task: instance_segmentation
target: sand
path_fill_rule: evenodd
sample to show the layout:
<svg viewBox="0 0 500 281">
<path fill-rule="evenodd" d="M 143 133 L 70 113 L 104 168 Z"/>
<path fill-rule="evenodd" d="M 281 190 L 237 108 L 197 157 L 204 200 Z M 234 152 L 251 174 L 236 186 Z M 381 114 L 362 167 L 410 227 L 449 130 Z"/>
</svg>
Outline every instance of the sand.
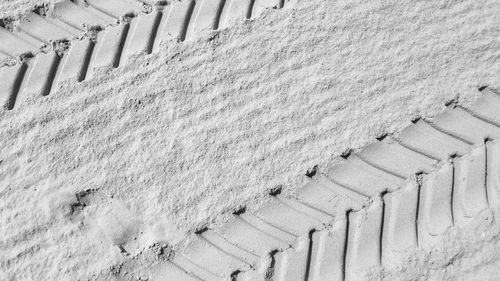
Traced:
<svg viewBox="0 0 500 281">
<path fill-rule="evenodd" d="M 61 0 L 34 0 L 36 1 L 30 0 L 2 0 L 0 4 L 0 18 L 5 19 L 17 19 L 33 9 L 38 6 L 41 6 L 45 4 L 58 2 Z"/>
<path fill-rule="evenodd" d="M 167 42 L 157 54 L 141 57 L 116 70 L 104 70 L 81 84 L 67 83 L 48 97 L 26 97 L 20 109 L 0 112 L 0 269 L 0 280 L 67 280 L 106 279 L 120 264 L 130 264 L 135 269 L 124 280 L 137 280 L 138 276 L 147 277 L 147 265 L 158 242 L 181 250 L 192 231 L 205 226 L 217 228 L 236 207 L 245 206 L 252 211 L 264 203 L 269 189 L 281 184 L 288 195 L 301 186 L 306 170 L 316 165 L 326 174 L 339 159 L 339 155 L 348 149 L 357 149 L 384 133 L 396 133 L 417 116 L 432 117 L 444 108 L 444 103 L 457 96 L 464 105 L 475 99 L 478 86 L 500 87 L 500 3 L 494 0 L 474 1 L 340 1 L 302 0 L 294 9 L 272 10 L 257 20 L 241 23 L 234 27 L 204 35 L 185 43 Z M 447 273 L 414 280 L 444 280 Z M 498 254 L 494 254 L 490 264 L 498 265 Z M 460 266 L 453 275 L 470 269 Z M 480 248 L 469 249 L 464 246 L 460 249 L 472 253 Z"/>
</svg>

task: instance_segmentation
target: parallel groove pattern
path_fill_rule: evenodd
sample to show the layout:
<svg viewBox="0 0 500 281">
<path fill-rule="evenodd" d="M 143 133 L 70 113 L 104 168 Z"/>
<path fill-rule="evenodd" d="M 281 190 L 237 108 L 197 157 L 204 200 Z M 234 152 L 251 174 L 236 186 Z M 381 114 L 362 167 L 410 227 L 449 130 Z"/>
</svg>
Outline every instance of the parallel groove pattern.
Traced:
<svg viewBox="0 0 500 281">
<path fill-rule="evenodd" d="M 55 69 L 48 69 L 49 73 L 40 73 L 47 81 L 41 82 L 47 87 L 35 92 L 22 88 L 21 92 L 28 91 L 29 95 L 38 94 L 47 95 L 61 82 L 68 79 L 79 82 L 91 77 L 94 69 L 101 67 L 115 68 L 125 63 L 130 56 L 141 53 L 150 54 L 159 48 L 161 42 L 170 40 L 181 41 L 191 38 L 200 33 L 230 26 L 236 21 L 255 17 L 265 9 L 283 8 L 283 1 L 278 5 L 265 1 L 258 1 L 258 10 L 253 2 L 238 0 L 186 0 L 179 2 L 165 3 L 152 13 L 146 14 L 143 10 L 143 3 L 137 0 L 108 0 L 104 1 L 88 0 L 83 3 L 68 0 L 54 5 L 52 11 L 44 16 L 31 12 L 12 32 L 0 26 L 0 60 L 0 68 L 10 68 L 1 62 L 13 61 L 24 54 L 35 55 L 33 59 L 23 58 L 23 64 L 27 64 L 30 68 L 52 43 L 63 39 L 71 41 L 70 49 L 63 53 L 58 51 L 59 58 L 54 65 Z M 96 24 L 107 28 L 97 34 L 97 39 L 83 51 L 79 37 L 85 29 L 84 25 Z M 20 102 L 13 98 L 5 108 L 11 110 L 18 106 Z M 130 22 L 126 20 L 120 24 L 115 23 L 123 18 L 133 18 Z M 68 64 L 75 62 L 80 65 L 78 70 Z M 24 80 L 25 76 L 19 73 L 18 79 Z M 55 54 L 53 50 L 48 54 Z"/>
<path fill-rule="evenodd" d="M 500 216 L 500 140 L 494 138 L 500 117 L 500 105 L 500 96 L 491 91 L 483 90 L 484 94 L 478 103 L 466 109 L 456 107 L 448 109 L 444 114 L 455 111 L 472 113 L 467 115 L 450 113 L 461 118 L 455 122 L 474 124 L 479 120 L 485 130 L 480 131 L 480 135 L 470 139 L 465 147 L 450 123 L 442 123 L 437 127 L 426 125 L 441 121 L 440 116 L 433 120 L 419 120 L 398 136 L 389 138 L 412 147 L 403 159 L 399 153 L 394 159 L 417 162 L 424 158 L 436 162 L 427 170 L 421 170 L 423 164 L 407 166 L 415 169 L 414 173 L 404 177 L 397 188 L 377 189 L 367 202 L 353 184 L 348 190 L 338 186 L 315 169 L 313 173 L 308 173 L 310 180 L 293 200 L 275 194 L 273 201 L 253 214 L 242 213 L 236 216 L 239 222 L 245 221 L 255 231 L 261 232 L 267 239 L 254 238 L 246 239 L 248 231 L 222 231 L 220 235 L 210 229 L 205 234 L 224 237 L 224 241 L 239 249 L 260 248 L 260 250 L 247 250 L 254 258 L 260 256 L 261 264 L 252 264 L 251 269 L 228 267 L 220 278 L 234 280 L 290 281 L 360 280 L 370 268 L 382 266 L 389 267 L 397 266 L 409 249 L 433 246 L 448 229 L 454 226 L 463 227 L 486 218 Z M 391 155 L 394 145 L 371 146 L 373 155 Z M 411 141 L 412 131 L 429 136 L 426 142 Z M 373 158 L 369 164 L 379 168 L 384 163 L 391 163 L 390 159 Z M 340 204 L 327 194 L 336 194 L 342 201 L 351 200 L 359 205 Z M 280 247 L 277 242 L 269 242 L 269 234 L 289 245 Z M 343 165 L 351 165 L 349 158 L 359 158 L 359 155 L 351 155 Z M 497 127 L 484 127 L 491 124 L 492 119 Z M 349 172 L 353 179 L 356 175 L 348 170 L 337 170 Z M 157 275 L 159 281 L 168 275 Z M 228 222 L 228 229 L 236 222 Z M 209 280 L 200 275 L 194 274 L 204 280 Z M 388 186 L 394 184 L 387 178 Z"/>
</svg>

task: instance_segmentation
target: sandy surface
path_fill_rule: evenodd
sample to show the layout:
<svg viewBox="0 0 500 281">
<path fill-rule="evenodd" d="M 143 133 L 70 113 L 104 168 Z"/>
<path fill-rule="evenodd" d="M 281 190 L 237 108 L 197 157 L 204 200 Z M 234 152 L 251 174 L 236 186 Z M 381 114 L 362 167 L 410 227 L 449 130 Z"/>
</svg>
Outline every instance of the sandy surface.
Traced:
<svg viewBox="0 0 500 281">
<path fill-rule="evenodd" d="M 43 5 L 49 3 L 54 3 L 62 0 L 2 0 L 0 3 L 0 18 L 4 19 L 5 18 L 11 18 L 15 19 L 21 16 L 27 12 L 38 6 Z"/>
<path fill-rule="evenodd" d="M 461 231 L 457 229 L 451 229 L 446 233 L 441 241 L 437 243 L 435 248 L 410 252 L 406 258 L 402 260 L 402 263 L 391 269 L 375 270 L 366 278 L 373 281 L 378 280 L 390 281 L 403 280 L 438 280 L 471 281 L 498 281 L 500 261 L 498 254 L 500 251 L 500 230 L 497 225 L 492 227 L 489 223 L 470 228 L 465 231 Z"/>
<path fill-rule="evenodd" d="M 0 114 L 0 254 L 1 280 L 71 280 L 102 276 L 130 257 L 122 254 L 116 245 L 123 245 L 127 253 L 148 260 L 142 250 L 160 240 L 182 247 L 188 232 L 205 225 L 215 227 L 236 207 L 245 205 L 252 209 L 263 203 L 268 189 L 281 184 L 289 194 L 298 188 L 307 169 L 317 164 L 326 174 L 345 149 L 360 147 L 384 132 L 397 132 L 417 116 L 432 116 L 442 110 L 444 102 L 459 95 L 464 103 L 474 99 L 478 85 L 500 86 L 500 3 L 495 0 L 473 1 L 338 1 L 304 0 L 293 10 L 271 11 L 261 18 L 184 43 L 168 42 L 159 54 L 140 58 L 133 64 L 76 85 L 68 84 L 49 97 L 28 97 L 21 108 Z"/>
</svg>

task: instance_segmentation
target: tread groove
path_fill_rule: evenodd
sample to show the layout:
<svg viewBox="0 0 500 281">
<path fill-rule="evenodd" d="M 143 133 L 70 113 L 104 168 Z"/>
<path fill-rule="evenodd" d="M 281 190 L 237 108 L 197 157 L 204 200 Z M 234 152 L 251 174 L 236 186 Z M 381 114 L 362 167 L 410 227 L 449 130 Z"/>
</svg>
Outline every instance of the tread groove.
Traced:
<svg viewBox="0 0 500 281">
<path fill-rule="evenodd" d="M 421 198 L 421 192 L 423 180 L 423 173 L 420 173 L 416 174 L 415 178 L 417 185 L 416 184 L 417 190 L 417 198 L 416 207 L 415 222 L 415 226 L 416 234 L 415 232 L 416 238 L 416 245 L 418 248 L 420 243 L 419 232 L 419 225 L 418 221 L 419 221 Z"/>
<path fill-rule="evenodd" d="M 159 26 L 162 20 L 162 16 L 163 17 L 167 15 L 164 15 L 162 11 L 159 11 L 156 16 L 154 22 L 152 30 L 152 35 L 150 39 L 149 37 L 149 41 L 147 47 L 147 54 L 151 54 L 153 52 L 153 48 L 156 40 L 158 36 Z"/>
<path fill-rule="evenodd" d="M 217 239 L 221 241 L 225 244 L 232 248 L 236 248 L 238 250 L 243 252 L 247 255 L 249 255 L 256 259 L 260 258 L 259 257 L 253 253 L 243 248 L 233 244 L 231 242 L 212 231 L 211 233 L 213 233 L 210 235 L 217 237 Z M 213 237 L 211 238 L 207 237 L 205 233 L 200 235 L 201 236 L 209 243 L 215 247 L 220 248 L 222 252 L 223 251 L 237 259 L 242 261 L 252 267 L 252 264 L 247 261 L 242 257 L 239 257 L 235 254 L 229 253 L 228 250 L 224 250 L 221 246 L 218 246 L 216 242 L 213 241 Z"/>
<path fill-rule="evenodd" d="M 103 9 L 99 7 L 94 4 L 93 4 L 88 1 L 86 1 L 84 2 L 95 10 L 107 16 L 118 20 L 118 18 L 108 11 Z"/>
<path fill-rule="evenodd" d="M 367 164 L 381 171 L 391 175 L 399 178 L 405 180 L 407 177 L 404 176 L 396 173 L 380 166 L 367 159 L 359 154 L 355 155 L 361 160 Z"/>
<path fill-rule="evenodd" d="M 72 28 L 79 30 L 81 32 L 85 31 L 82 28 L 67 21 L 62 18 L 55 18 L 56 20 L 61 22 L 62 23 L 71 27 Z"/>
<path fill-rule="evenodd" d="M 350 226 L 350 222 L 349 218 L 352 211 L 353 210 L 348 210 L 345 215 L 346 224 L 345 233 L 345 238 L 343 252 L 342 258 L 343 256 L 342 265 L 342 281 L 346 280 L 347 272 L 347 257 L 350 240 L 350 231 L 349 233 Z"/>
<path fill-rule="evenodd" d="M 280 241 L 284 243 L 288 244 L 288 242 L 280 238 L 257 227 L 246 220 L 239 216 L 237 216 L 242 222 L 246 224 L 260 232 L 271 237 Z M 276 226 L 266 221 L 261 218 L 258 218 L 266 224 L 281 231 L 297 237 L 296 235 L 291 233 Z"/>
<path fill-rule="evenodd" d="M 436 161 L 440 161 L 441 160 L 437 157 L 433 156 L 418 149 L 412 146 L 405 143 L 397 138 L 392 138 L 396 143 L 405 148 L 411 151 Z"/>
<path fill-rule="evenodd" d="M 251 217 L 251 220 L 256 220 L 270 228 L 275 229 L 279 232 L 283 232 L 286 236 L 293 237 L 293 240 L 295 240 L 299 237 L 292 233 L 277 227 L 262 219 L 257 216 L 253 215 L 246 215 L 245 217 L 241 216 L 237 216 L 237 218 L 253 228 L 277 240 L 285 243 L 290 246 L 293 243 L 289 243 L 290 241 L 285 240 L 273 234 L 258 226 L 250 221 L 249 220 Z"/>
<path fill-rule="evenodd" d="M 456 161 L 455 157 L 453 157 L 450 159 L 451 163 L 451 194 L 450 198 L 451 198 L 450 202 L 451 212 L 451 221 L 452 225 L 455 225 L 455 214 L 454 210 L 455 206 L 454 205 L 455 191 L 456 185 L 455 187 L 456 181 L 456 172 L 455 161 Z"/>
<path fill-rule="evenodd" d="M 220 24 L 221 17 L 223 9 L 226 4 L 226 0 L 220 0 L 219 3 L 217 11 L 213 29 L 215 30 L 219 28 Z"/>
<path fill-rule="evenodd" d="M 304 279 L 305 281 L 309 281 L 311 269 L 311 265 L 313 248 L 313 234 L 317 231 L 314 229 L 310 231 L 308 235 L 308 240 L 309 238 L 307 257 L 305 274 Z"/>
<path fill-rule="evenodd" d="M 38 44 L 49 44 L 46 41 L 36 36 L 25 30 L 20 27 L 19 26 L 19 31 L 38 42 L 40 43 Z M 38 48 L 41 46 L 33 45 L 37 48 Z"/>
<path fill-rule="evenodd" d="M 482 116 L 478 113 L 466 108 L 459 105 L 457 105 L 457 108 L 459 108 L 463 110 L 463 111 L 467 113 L 474 118 L 494 126 L 500 128 L 500 124 L 497 123 L 487 118 Z"/>
<path fill-rule="evenodd" d="M 188 29 L 191 24 L 193 24 L 193 22 L 192 20 L 195 7 L 197 4 L 195 0 L 191 0 L 188 7 L 187 14 L 183 22 L 181 30 L 179 37 L 179 39 L 181 42 L 185 41 Z"/>
<path fill-rule="evenodd" d="M 381 202 L 382 206 L 381 211 L 382 212 L 381 217 L 380 233 L 379 236 L 378 241 L 380 249 L 379 252 L 379 263 L 382 264 L 383 251 L 384 247 L 383 246 L 384 228 L 385 220 L 386 208 L 386 204 L 384 200 L 384 196 L 389 192 L 383 192 L 385 193 L 381 194 Z"/>
<path fill-rule="evenodd" d="M 194 275 L 183 268 L 174 262 L 170 262 L 171 266 L 172 265 L 176 268 L 183 272 L 187 275 L 198 280 L 199 281 L 204 281 L 204 280 Z"/>
<path fill-rule="evenodd" d="M 451 137 L 455 139 L 460 141 L 469 146 L 473 145 L 473 143 L 458 136 L 442 128 L 431 122 L 423 121 L 425 122 L 432 128 L 441 133 Z"/>
<path fill-rule="evenodd" d="M 360 196 L 358 197 L 369 198 L 369 196 L 359 191 L 353 187 L 351 187 L 339 182 L 333 178 L 327 178 L 328 180 L 329 181 L 348 191 L 356 194 Z M 335 193 L 335 190 L 334 190 L 327 186 L 329 185 L 324 185 L 327 189 L 334 193 Z M 317 177 L 316 175 L 315 178 Z"/>
<path fill-rule="evenodd" d="M 120 38 L 120 43 L 116 53 L 115 54 L 113 63 L 113 67 L 115 68 L 119 67 L 120 63 L 120 60 L 122 56 L 127 38 L 129 33 L 130 27 L 130 23 L 129 25 L 128 23 L 124 25 L 124 28 Z"/>
<path fill-rule="evenodd" d="M 251 265 L 243 259 L 225 250 L 214 243 L 202 234 L 198 234 L 197 236 L 218 250 L 226 254 L 227 255 L 232 257 L 245 263 Z M 222 238 L 225 242 L 230 244 L 235 247 L 236 247 L 250 254 L 255 256 L 255 255 L 243 249 L 232 244 L 223 238 Z"/>
<path fill-rule="evenodd" d="M 22 63 L 13 84 L 12 91 L 9 96 L 8 101 L 6 106 L 8 110 L 12 110 L 14 108 L 17 98 L 19 92 L 21 87 L 22 82 L 24 79 L 27 71 L 27 67 L 26 63 Z"/>
<path fill-rule="evenodd" d="M 94 42 L 90 42 L 89 48 L 87 49 L 83 63 L 81 72 L 80 73 L 79 77 L 77 77 L 77 81 L 80 82 L 84 81 L 87 75 L 88 70 L 89 70 L 91 58 L 92 58 L 92 55 L 95 49 L 95 44 Z"/>
<path fill-rule="evenodd" d="M 59 67 L 62 58 L 58 55 L 56 55 L 55 58 L 54 62 L 51 67 L 50 70 L 45 87 L 42 92 L 42 96 L 46 96 L 50 94 L 52 87 L 55 81 L 56 76 L 58 67 Z"/>
<path fill-rule="evenodd" d="M 252 15 L 253 15 L 252 12 L 253 11 L 256 0 L 251 0 L 250 3 L 247 13 L 246 17 L 247 19 L 251 19 Z"/>
<path fill-rule="evenodd" d="M 178 264 L 177 265 L 182 269 L 192 275 L 202 280 L 206 280 L 207 275 L 210 279 L 207 280 L 217 280 L 222 278 L 222 277 L 201 266 L 182 255 L 176 255 L 174 258 L 174 264 L 176 259 L 178 263 L 183 263 L 185 267 L 186 266 L 190 268 L 192 270 L 186 270 L 188 269 Z"/>
<path fill-rule="evenodd" d="M 319 221 L 322 222 L 321 219 L 315 216 L 314 216 L 307 212 L 305 212 L 293 206 L 293 205 L 278 197 L 275 197 L 279 202 L 285 206 L 298 212 L 304 215 Z M 297 200 L 294 201 L 304 206 L 307 208 L 311 209 L 315 212 L 321 213 L 322 215 L 332 218 L 334 218 L 329 214 L 304 202 Z"/>
<path fill-rule="evenodd" d="M 490 204 L 490 200 L 491 200 L 489 196 L 488 189 L 489 189 L 488 182 L 489 175 L 488 174 L 489 161 L 491 161 L 490 156 L 489 150 L 488 148 L 490 145 L 491 140 L 486 139 L 484 145 L 485 164 L 484 167 L 484 187 L 486 199 L 487 204 L 488 202 L 488 207 L 492 208 L 492 204 Z"/>
</svg>

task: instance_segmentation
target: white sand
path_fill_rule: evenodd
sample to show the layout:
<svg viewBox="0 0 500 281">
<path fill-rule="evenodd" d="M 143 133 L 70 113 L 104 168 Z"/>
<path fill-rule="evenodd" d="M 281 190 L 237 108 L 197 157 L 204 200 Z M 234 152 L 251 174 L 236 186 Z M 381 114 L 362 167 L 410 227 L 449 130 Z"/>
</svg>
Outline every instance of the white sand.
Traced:
<svg viewBox="0 0 500 281">
<path fill-rule="evenodd" d="M 4 19 L 5 18 L 9 18 L 16 19 L 18 18 L 27 12 L 38 6 L 48 3 L 52 3 L 57 2 L 62 0 L 2 0 L 0 3 L 0 18 Z"/>
<path fill-rule="evenodd" d="M 442 110 L 444 102 L 459 95 L 464 102 L 472 101 L 479 85 L 500 86 L 500 4 L 497 0 L 431 1 L 354 1 L 304 0 L 293 10 L 273 10 L 257 20 L 184 43 L 167 43 L 160 54 L 140 58 L 133 64 L 77 85 L 69 85 L 48 97 L 32 97 L 20 109 L 0 113 L 0 243 L 0 280 L 66 280 L 85 279 L 131 258 L 120 254 L 119 245 L 134 256 L 158 240 L 180 245 L 186 240 L 186 233 L 204 225 L 215 227 L 237 206 L 256 208 L 265 201 L 266 190 L 281 184 L 289 194 L 298 188 L 307 169 L 317 164 L 326 174 L 345 149 L 362 147 L 384 132 L 397 132 L 418 115 L 432 116 Z M 78 200 L 74 194 L 91 189 Z M 148 257 L 140 254 L 144 265 Z"/>
</svg>

